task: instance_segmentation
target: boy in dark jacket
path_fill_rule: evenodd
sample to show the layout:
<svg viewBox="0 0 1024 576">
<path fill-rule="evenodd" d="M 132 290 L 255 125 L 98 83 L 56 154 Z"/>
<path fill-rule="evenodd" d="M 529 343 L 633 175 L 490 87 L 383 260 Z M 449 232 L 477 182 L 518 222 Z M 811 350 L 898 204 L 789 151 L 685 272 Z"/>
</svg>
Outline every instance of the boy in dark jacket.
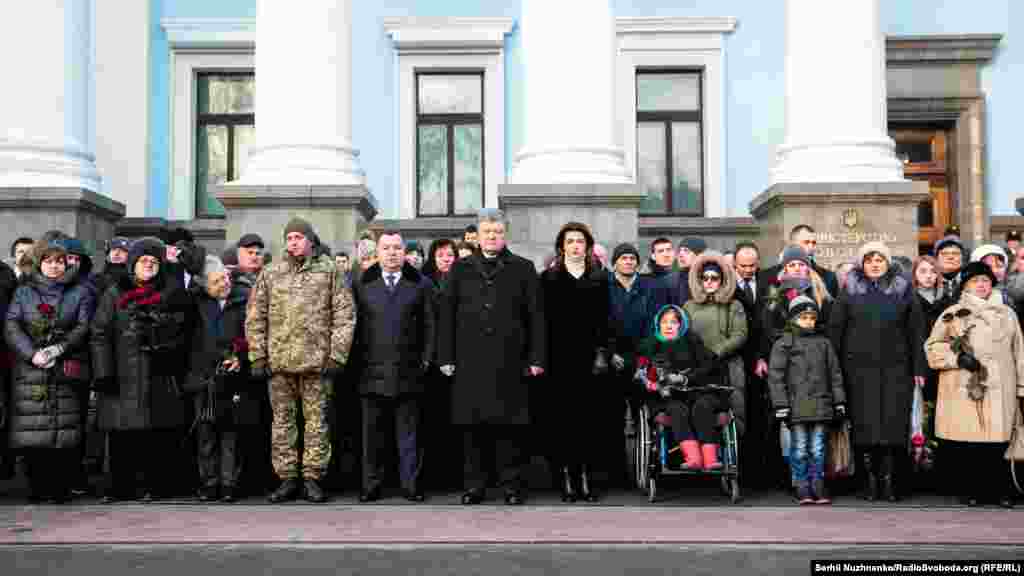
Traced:
<svg viewBox="0 0 1024 576">
<path fill-rule="evenodd" d="M 655 317 L 653 335 L 643 340 L 638 347 L 637 370 L 634 379 L 644 384 L 649 392 L 658 392 L 660 383 L 700 385 L 713 370 L 713 357 L 697 336 L 689 330 L 690 321 L 686 313 L 678 306 L 668 305 L 663 307 Z M 710 429 L 715 426 L 714 416 L 698 398 L 691 406 L 679 398 L 657 396 L 655 400 L 650 400 L 657 424 L 672 428 L 673 442 L 679 446 L 684 456 L 683 469 L 692 469 L 722 467 L 717 461 L 717 445 L 709 441 Z M 708 449 L 704 450 L 700 442 L 705 442 Z"/>
<path fill-rule="evenodd" d="M 789 423 L 792 437 L 790 463 L 799 504 L 830 504 L 824 484 L 825 454 L 827 437 L 825 425 L 835 419 L 846 417 L 845 398 L 840 362 L 830 341 L 817 327 L 818 306 L 812 298 L 802 295 L 791 300 L 788 308 L 789 324 L 787 331 L 772 347 L 767 380 L 777 420 Z"/>
</svg>

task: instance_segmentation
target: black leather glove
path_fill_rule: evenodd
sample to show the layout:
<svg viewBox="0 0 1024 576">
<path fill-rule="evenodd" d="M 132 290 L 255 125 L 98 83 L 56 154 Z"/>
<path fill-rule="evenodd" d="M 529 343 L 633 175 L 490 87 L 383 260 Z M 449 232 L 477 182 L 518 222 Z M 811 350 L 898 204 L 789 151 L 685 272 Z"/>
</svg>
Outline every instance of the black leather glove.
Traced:
<svg viewBox="0 0 1024 576">
<path fill-rule="evenodd" d="M 322 371 L 322 376 L 331 380 L 333 380 L 341 376 L 344 368 L 342 365 L 333 359 L 328 359 L 326 364 Z"/>
<path fill-rule="evenodd" d="M 258 360 L 252 363 L 250 371 L 251 377 L 258 380 L 265 380 L 270 378 L 271 374 L 268 366 L 266 360 Z"/>
<path fill-rule="evenodd" d="M 786 407 L 777 408 L 775 412 L 775 419 L 781 422 L 785 422 L 789 420 L 790 414 L 790 408 Z"/>
<path fill-rule="evenodd" d="M 845 403 L 839 403 L 834 406 L 834 414 L 837 419 L 845 419 L 847 416 L 847 411 Z"/>
<path fill-rule="evenodd" d="M 606 374 L 609 370 L 609 364 L 607 350 L 603 348 L 598 348 L 595 353 L 594 364 L 593 362 L 592 373 L 595 375 L 601 375 Z"/>
<path fill-rule="evenodd" d="M 961 352 L 957 358 L 957 364 L 959 368 L 972 372 L 978 372 L 981 368 L 981 364 L 971 353 L 965 352 Z"/>
</svg>

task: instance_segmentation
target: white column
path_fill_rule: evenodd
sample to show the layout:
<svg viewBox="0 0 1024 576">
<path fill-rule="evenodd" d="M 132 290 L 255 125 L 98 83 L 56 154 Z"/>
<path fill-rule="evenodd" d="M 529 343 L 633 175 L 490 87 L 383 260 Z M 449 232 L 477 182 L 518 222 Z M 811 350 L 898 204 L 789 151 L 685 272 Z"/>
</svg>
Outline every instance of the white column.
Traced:
<svg viewBox="0 0 1024 576">
<path fill-rule="evenodd" d="M 893 141 L 887 135 L 886 104 L 885 41 L 880 29 L 879 0 L 785 0 L 785 142 L 778 150 L 776 165 L 772 172 L 772 183 L 793 182 L 882 182 L 903 180 L 902 164 L 895 158 Z"/>
<path fill-rule="evenodd" d="M 511 181 L 516 184 L 561 183 L 629 183 L 632 179 L 625 166 L 623 149 L 615 143 L 614 83 L 616 55 L 614 20 L 610 0 L 523 0 L 521 24 L 525 98 L 525 144 L 516 156 Z"/>
<path fill-rule="evenodd" d="M 255 110 L 256 116 L 256 143 L 250 151 L 247 169 L 238 184 L 251 185 L 363 185 L 365 178 L 357 160 L 358 151 L 351 144 L 351 59 L 351 0 L 259 0 L 257 17 Z"/>
<path fill-rule="evenodd" d="M 90 89 L 93 66 L 91 35 L 93 2 L 89 0 L 49 0 L 43 1 L 0 3 L 0 69 L 4 78 L 0 111 L 0 188 L 77 188 L 99 193 L 102 180 L 96 168 L 90 116 L 94 110 Z"/>
</svg>

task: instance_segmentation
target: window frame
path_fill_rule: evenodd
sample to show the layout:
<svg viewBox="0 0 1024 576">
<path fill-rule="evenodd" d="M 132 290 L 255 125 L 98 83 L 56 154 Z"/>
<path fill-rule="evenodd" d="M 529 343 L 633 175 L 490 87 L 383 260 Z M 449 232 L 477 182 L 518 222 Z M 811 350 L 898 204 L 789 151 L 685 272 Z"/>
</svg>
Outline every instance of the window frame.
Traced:
<svg viewBox="0 0 1024 576">
<path fill-rule="evenodd" d="M 480 207 L 486 206 L 486 142 L 485 122 L 487 114 L 485 87 L 486 83 L 486 70 L 477 68 L 471 69 L 413 69 L 413 86 L 415 109 L 414 137 L 415 171 L 414 187 L 415 217 L 424 218 L 466 216 L 473 213 L 460 214 L 455 212 L 454 135 L 455 127 L 461 125 L 479 125 L 481 136 L 481 170 Z M 444 125 L 446 134 L 446 159 L 447 163 L 446 204 L 446 212 L 439 214 L 421 214 L 420 209 L 420 127 L 424 125 L 434 126 Z M 420 76 L 478 76 L 480 81 L 480 112 L 451 114 L 437 113 L 420 113 Z"/>
<path fill-rule="evenodd" d="M 698 83 L 697 89 L 698 95 L 697 110 L 675 110 L 641 111 L 638 103 L 635 110 L 636 118 L 636 130 L 639 131 L 640 123 L 661 123 L 665 130 L 665 157 L 666 175 L 665 205 L 658 211 L 641 211 L 640 216 L 700 216 L 704 215 L 705 199 L 705 176 L 704 93 L 704 68 L 687 67 L 683 68 L 637 67 L 634 74 L 634 89 L 638 95 L 637 99 L 639 103 L 639 80 L 642 75 L 674 74 L 696 75 Z M 673 211 L 673 138 L 672 125 L 676 122 L 697 123 L 700 146 L 698 153 L 701 188 L 696 209 Z M 639 135 L 636 139 L 635 162 L 639 166 L 640 148 Z M 639 177 L 639 168 L 636 175 Z"/>
<path fill-rule="evenodd" d="M 198 145 L 204 129 L 209 126 L 226 126 L 228 130 L 227 153 L 227 170 L 228 182 L 236 178 L 235 169 L 235 128 L 239 126 L 251 126 L 255 129 L 255 112 L 242 114 L 218 113 L 204 113 L 199 110 L 199 90 L 203 77 L 209 76 L 228 77 L 252 77 L 255 83 L 256 73 L 255 69 L 248 70 L 232 69 L 222 70 L 208 68 L 194 71 L 194 107 L 195 129 L 192 154 L 194 159 L 191 179 L 195 218 L 202 218 L 225 219 L 227 214 L 213 214 L 205 211 L 205 203 L 201 203 L 199 197 L 199 189 L 201 182 L 198 173 L 200 162 L 198 155 Z"/>
</svg>

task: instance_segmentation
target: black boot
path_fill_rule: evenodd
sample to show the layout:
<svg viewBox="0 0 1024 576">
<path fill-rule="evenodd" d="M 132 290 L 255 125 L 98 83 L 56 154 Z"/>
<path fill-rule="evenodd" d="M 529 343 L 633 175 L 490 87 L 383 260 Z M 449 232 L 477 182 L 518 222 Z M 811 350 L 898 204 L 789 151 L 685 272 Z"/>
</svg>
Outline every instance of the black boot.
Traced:
<svg viewBox="0 0 1024 576">
<path fill-rule="evenodd" d="M 279 503 L 296 499 L 300 493 L 300 485 L 298 479 L 293 478 L 289 478 L 284 480 L 276 490 L 268 496 L 268 500 L 272 503 Z"/>
<path fill-rule="evenodd" d="M 327 494 L 320 485 L 319 481 L 312 479 L 306 479 L 304 483 L 304 494 L 307 501 L 314 503 L 322 503 L 327 502 L 328 498 Z"/>
<path fill-rule="evenodd" d="M 573 478 L 569 467 L 562 467 L 562 479 L 561 484 L 562 494 L 561 498 L 562 502 L 569 503 L 575 502 L 577 500 L 577 496 L 575 488 L 573 484 Z"/>
<path fill-rule="evenodd" d="M 580 498 L 588 502 L 594 502 L 598 501 L 598 495 L 593 491 L 589 475 L 589 466 L 583 465 L 581 469 L 580 482 Z"/>
<path fill-rule="evenodd" d="M 894 451 L 887 448 L 883 456 L 881 486 L 881 497 L 890 502 L 895 502 L 899 499 L 894 478 L 895 476 L 895 467 L 896 461 Z"/>
<path fill-rule="evenodd" d="M 862 460 L 864 476 L 864 483 L 860 497 L 864 500 L 871 502 L 876 500 L 879 492 L 878 479 L 873 466 L 874 462 L 871 453 L 865 450 Z"/>
</svg>

